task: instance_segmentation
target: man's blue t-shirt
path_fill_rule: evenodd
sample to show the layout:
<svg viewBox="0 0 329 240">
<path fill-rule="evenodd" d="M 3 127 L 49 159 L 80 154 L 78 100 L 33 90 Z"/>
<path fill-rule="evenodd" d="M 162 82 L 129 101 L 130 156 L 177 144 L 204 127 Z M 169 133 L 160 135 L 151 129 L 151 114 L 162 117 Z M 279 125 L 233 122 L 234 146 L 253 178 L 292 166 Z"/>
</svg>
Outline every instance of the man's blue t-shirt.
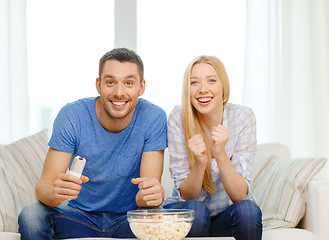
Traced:
<svg viewBox="0 0 329 240">
<path fill-rule="evenodd" d="M 164 150 L 167 146 L 167 128 L 166 124 L 167 120 L 165 112 L 159 107 L 140 97 L 130 124 L 125 129 L 118 133 L 111 133 L 104 129 L 99 122 L 96 115 L 95 104 L 97 97 L 82 99 L 64 106 L 59 113 L 54 123 L 52 136 L 49 142 L 49 146 L 53 148 L 64 152 L 73 153 L 72 159 L 77 155 L 84 157 L 87 161 L 82 175 L 89 176 L 89 182 L 82 184 L 82 188 L 77 198 L 69 202 L 69 205 L 86 211 L 106 211 L 116 213 L 123 213 L 138 208 L 135 199 L 138 190 L 138 186 L 131 183 L 131 179 L 140 176 L 140 166 L 142 153 L 146 151 Z"/>
</svg>

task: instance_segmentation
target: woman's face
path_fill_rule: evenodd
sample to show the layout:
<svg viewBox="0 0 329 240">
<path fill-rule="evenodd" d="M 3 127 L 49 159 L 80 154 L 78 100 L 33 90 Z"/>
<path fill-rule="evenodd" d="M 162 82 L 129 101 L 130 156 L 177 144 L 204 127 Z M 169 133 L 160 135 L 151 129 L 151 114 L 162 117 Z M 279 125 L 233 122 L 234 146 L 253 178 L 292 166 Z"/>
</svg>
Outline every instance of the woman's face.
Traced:
<svg viewBox="0 0 329 240">
<path fill-rule="evenodd" d="M 204 63 L 198 63 L 193 66 L 191 71 L 190 86 L 190 99 L 191 103 L 198 112 L 202 114 L 217 113 L 218 111 L 222 111 L 223 107 L 223 89 L 222 84 L 214 68 L 210 64 Z"/>
</svg>

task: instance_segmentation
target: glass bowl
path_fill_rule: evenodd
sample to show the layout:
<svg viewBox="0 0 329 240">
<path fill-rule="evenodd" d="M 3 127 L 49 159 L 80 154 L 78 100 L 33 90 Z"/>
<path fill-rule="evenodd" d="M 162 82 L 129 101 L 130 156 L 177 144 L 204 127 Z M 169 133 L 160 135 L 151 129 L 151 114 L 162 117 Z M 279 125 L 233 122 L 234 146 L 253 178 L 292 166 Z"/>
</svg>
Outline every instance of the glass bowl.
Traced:
<svg viewBox="0 0 329 240">
<path fill-rule="evenodd" d="M 134 234 L 138 239 L 143 240 L 183 240 L 190 230 L 192 223 L 194 219 L 194 210 L 186 209 L 147 209 L 145 210 L 136 210 L 128 211 L 127 216 L 128 221 L 131 229 Z"/>
</svg>

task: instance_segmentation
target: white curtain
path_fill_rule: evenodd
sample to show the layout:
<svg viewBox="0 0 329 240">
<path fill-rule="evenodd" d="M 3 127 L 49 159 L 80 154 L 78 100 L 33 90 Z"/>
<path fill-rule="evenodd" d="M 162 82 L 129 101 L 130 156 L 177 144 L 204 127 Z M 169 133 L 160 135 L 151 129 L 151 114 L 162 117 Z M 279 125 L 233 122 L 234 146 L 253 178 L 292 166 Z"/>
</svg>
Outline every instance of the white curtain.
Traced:
<svg viewBox="0 0 329 240">
<path fill-rule="evenodd" d="M 26 4 L 25 0 L 0 0 L 0 109 L 1 113 L 0 122 L 0 144 L 5 144 L 25 136 L 29 133 L 29 120 L 28 97 L 26 51 Z"/>
<path fill-rule="evenodd" d="M 247 0 L 246 52 L 245 67 L 245 78 L 243 102 L 253 108 L 256 115 L 258 128 L 258 142 L 281 142 L 287 145 L 290 149 L 293 157 L 329 157 L 329 13 L 329 1 L 325 0 Z M 329 177 L 329 170 L 324 170 L 320 173 Z"/>
</svg>

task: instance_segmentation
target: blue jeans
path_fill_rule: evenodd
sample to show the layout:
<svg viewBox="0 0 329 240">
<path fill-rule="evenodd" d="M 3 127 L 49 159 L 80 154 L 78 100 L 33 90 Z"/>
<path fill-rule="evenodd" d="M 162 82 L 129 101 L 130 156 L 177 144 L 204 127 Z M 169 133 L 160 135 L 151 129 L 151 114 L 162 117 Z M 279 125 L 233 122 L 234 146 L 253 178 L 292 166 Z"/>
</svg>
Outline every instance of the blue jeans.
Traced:
<svg viewBox="0 0 329 240">
<path fill-rule="evenodd" d="M 125 238 L 134 238 L 134 236 L 130 229 L 126 214 L 119 214 L 107 212 L 88 212 L 77 209 L 64 204 L 62 204 L 55 208 L 50 207 L 38 202 L 27 206 L 23 209 L 19 216 L 18 222 L 19 224 L 19 232 L 21 235 L 21 240 L 40 240 L 72 238 L 89 237 L 102 237 Z"/>
<path fill-rule="evenodd" d="M 261 240 L 262 236 L 262 214 L 260 209 L 254 201 L 248 200 L 239 201 L 233 204 L 216 216 L 210 217 L 210 211 L 203 202 L 195 200 L 188 200 L 188 201 L 173 203 L 163 206 L 166 209 L 193 209 L 195 212 L 195 217 L 190 231 L 187 237 L 205 237 L 209 236 L 216 237 L 233 237 L 237 240 Z"/>
</svg>

